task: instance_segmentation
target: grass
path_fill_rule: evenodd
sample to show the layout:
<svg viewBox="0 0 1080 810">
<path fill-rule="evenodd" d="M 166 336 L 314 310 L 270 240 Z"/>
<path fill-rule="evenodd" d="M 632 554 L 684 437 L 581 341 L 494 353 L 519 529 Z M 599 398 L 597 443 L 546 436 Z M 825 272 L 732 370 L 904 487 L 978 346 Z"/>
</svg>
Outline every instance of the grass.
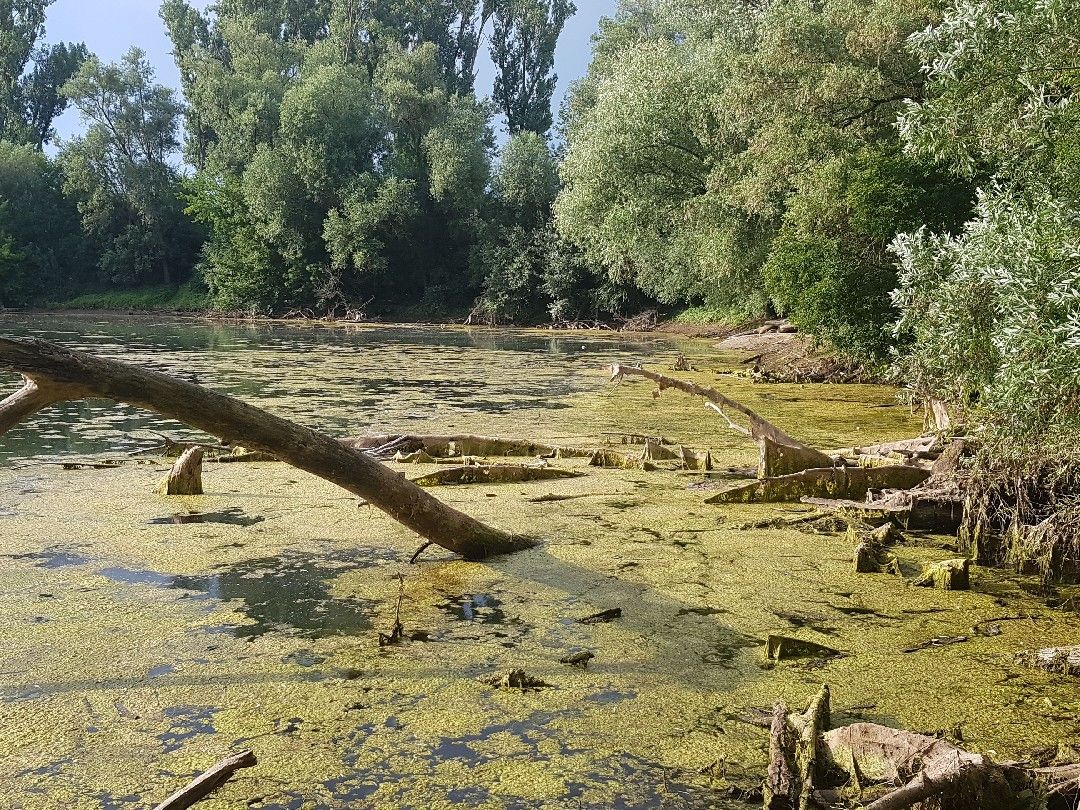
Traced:
<svg viewBox="0 0 1080 810">
<path fill-rule="evenodd" d="M 715 306 L 702 305 L 689 307 L 679 312 L 671 318 L 676 323 L 694 325 L 724 325 L 737 326 L 753 319 L 756 317 L 737 307 L 727 308 Z"/>
<path fill-rule="evenodd" d="M 208 293 L 198 283 L 190 282 L 179 287 L 160 286 L 129 290 L 118 290 L 94 293 L 87 293 L 66 301 L 55 303 L 54 308 L 70 310 L 125 310 L 189 312 L 201 312 L 209 308 Z"/>
</svg>

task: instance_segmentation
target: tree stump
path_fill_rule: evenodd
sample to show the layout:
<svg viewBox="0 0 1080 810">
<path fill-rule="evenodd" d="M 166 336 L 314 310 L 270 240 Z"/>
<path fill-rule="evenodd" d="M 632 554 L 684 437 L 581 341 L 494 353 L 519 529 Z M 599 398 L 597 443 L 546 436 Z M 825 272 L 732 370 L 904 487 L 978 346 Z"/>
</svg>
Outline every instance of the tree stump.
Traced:
<svg viewBox="0 0 1080 810">
<path fill-rule="evenodd" d="M 204 452 L 201 447 L 192 447 L 185 451 L 174 464 L 167 478 L 160 487 L 161 494 L 171 496 L 190 496 L 203 494 L 202 475 L 202 467 Z"/>
<path fill-rule="evenodd" d="M 971 560 L 966 558 L 941 561 L 931 565 L 925 569 L 921 575 L 912 581 L 913 585 L 921 587 L 931 587 L 943 590 L 966 590 L 970 588 L 970 582 L 969 571 Z"/>
</svg>

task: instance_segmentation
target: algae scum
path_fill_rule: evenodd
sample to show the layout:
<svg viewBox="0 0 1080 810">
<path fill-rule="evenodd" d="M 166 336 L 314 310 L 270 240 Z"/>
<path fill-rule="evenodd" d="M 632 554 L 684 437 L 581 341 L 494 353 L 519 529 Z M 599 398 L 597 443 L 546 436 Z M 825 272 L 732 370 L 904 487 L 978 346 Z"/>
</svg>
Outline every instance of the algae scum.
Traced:
<svg viewBox="0 0 1080 810">
<path fill-rule="evenodd" d="M 280 464 L 207 464 L 202 498 L 166 498 L 153 493 L 169 462 L 136 452 L 156 445 L 156 431 L 185 435 L 179 426 L 104 403 L 81 403 L 47 412 L 0 440 L 0 725 L 0 807 L 149 808 L 228 753 L 250 746 L 260 758 L 201 808 L 507 807 L 742 807 L 729 791 L 760 781 L 768 735 L 750 720 L 779 697 L 799 706 L 827 680 L 839 722 L 860 719 L 962 736 L 965 746 L 1004 758 L 1080 739 L 1080 692 L 1066 679 L 1021 669 L 1012 660 L 1019 649 L 1076 642 L 1080 623 L 1066 592 L 1048 595 L 1022 579 L 976 567 L 973 591 L 948 593 L 909 588 L 891 575 L 854 575 L 844 536 L 741 527 L 800 507 L 707 507 L 701 474 L 588 469 L 583 459 L 552 462 L 588 475 L 550 481 L 441 487 L 434 494 L 485 521 L 545 540 L 534 550 L 484 564 L 465 563 L 435 548 L 410 566 L 418 538 L 341 490 Z M 702 370 L 690 376 L 720 386 L 794 434 L 823 449 L 900 438 L 920 428 L 888 389 L 863 386 L 752 386 L 707 344 L 442 329 L 229 327 L 62 320 L 3 321 L 4 332 L 32 333 L 162 367 L 339 435 L 401 431 L 493 434 L 577 446 L 597 446 L 608 432 L 662 435 L 712 451 L 719 470 L 752 466 L 756 450 L 693 400 L 672 391 L 656 400 L 645 383 L 609 387 L 599 366 L 615 360 L 670 364 L 681 350 Z M 764 664 L 767 634 L 782 633 L 842 651 L 842 657 Z M 903 567 L 955 556 L 941 539 L 897 548 Z M 496 689 L 477 680 L 518 668 L 551 686 L 533 691 Z M 126 460 L 113 468 L 63 470 L 58 458 L 103 458 Z M 378 634 L 391 632 L 400 598 L 404 644 L 380 648 Z M 931 638 L 967 636 L 964 643 L 903 653 Z M 995 635 L 972 633 L 975 623 L 1005 618 Z M 580 620 L 617 607 L 622 616 L 587 624 Z M 595 655 L 585 668 L 560 661 L 586 651 Z M 399 466 L 410 477 L 433 472 L 435 465 Z"/>
</svg>

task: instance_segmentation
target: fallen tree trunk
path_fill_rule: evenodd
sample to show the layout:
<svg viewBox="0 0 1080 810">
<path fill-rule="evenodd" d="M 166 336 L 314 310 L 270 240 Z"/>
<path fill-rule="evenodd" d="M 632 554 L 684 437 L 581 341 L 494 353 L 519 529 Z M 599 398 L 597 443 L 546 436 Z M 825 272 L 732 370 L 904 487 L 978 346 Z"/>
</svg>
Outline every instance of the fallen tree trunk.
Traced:
<svg viewBox="0 0 1080 810">
<path fill-rule="evenodd" d="M 639 376 L 657 383 L 660 390 L 672 388 L 703 398 L 728 421 L 729 426 L 740 432 L 747 432 L 728 419 L 722 409 L 727 408 L 745 416 L 749 422 L 749 435 L 758 443 L 760 451 L 758 474 L 760 478 L 784 475 L 812 468 L 831 467 L 835 462 L 833 458 L 795 439 L 751 409 L 714 389 L 653 372 L 637 366 L 626 366 L 615 364 L 609 367 L 613 382 L 627 376 Z"/>
<path fill-rule="evenodd" d="M 890 467 L 861 468 L 835 467 L 805 470 L 794 474 L 764 479 L 718 493 L 705 501 L 711 504 L 796 502 L 803 498 L 855 500 L 864 499 L 871 490 L 894 489 L 908 489 L 921 483 L 929 477 L 929 471 L 920 468 L 899 465 Z"/>
<path fill-rule="evenodd" d="M 914 807 L 946 807 L 952 810 L 1013 810 L 1031 806 L 1032 796 L 1047 796 L 1050 808 L 1071 807 L 1080 793 L 1080 764 L 1071 764 L 1032 769 L 1015 764 L 998 764 L 986 757 L 960 748 L 946 740 L 870 723 L 857 723 L 829 731 L 829 691 L 824 686 L 803 715 L 787 714 L 781 703 L 775 708 L 771 726 L 771 742 L 764 794 L 766 810 L 821 807 L 849 807 L 855 802 L 865 810 L 903 810 Z"/>
<path fill-rule="evenodd" d="M 22 390 L 0 403 L 0 434 L 41 409 L 66 400 L 94 397 L 119 401 L 160 413 L 221 438 L 225 443 L 263 452 L 338 485 L 364 499 L 426 539 L 473 561 L 530 547 L 534 542 L 485 525 L 450 507 L 364 453 L 316 431 L 288 421 L 239 400 L 166 375 L 39 341 L 0 338 L 0 368 L 21 373 L 27 380 Z"/>
</svg>

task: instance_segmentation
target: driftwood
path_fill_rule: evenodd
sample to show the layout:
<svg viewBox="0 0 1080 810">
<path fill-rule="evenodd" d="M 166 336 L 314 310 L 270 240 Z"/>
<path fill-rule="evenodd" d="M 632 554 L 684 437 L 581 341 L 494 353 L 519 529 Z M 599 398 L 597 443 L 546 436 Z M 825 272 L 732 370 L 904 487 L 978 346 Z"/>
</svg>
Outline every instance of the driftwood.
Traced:
<svg viewBox="0 0 1080 810">
<path fill-rule="evenodd" d="M 345 439 L 341 442 L 352 449 L 361 450 L 378 458 L 391 458 L 400 453 L 404 455 L 421 452 L 432 458 L 454 458 L 470 456 L 485 457 L 554 457 L 560 454 L 564 457 L 571 457 L 575 454 L 586 457 L 590 451 L 570 449 L 531 441 L 471 435 L 427 435 L 403 434 L 399 435 L 367 436 Z"/>
<path fill-rule="evenodd" d="M 21 390 L 0 403 L 0 435 L 25 418 L 45 408 L 63 401 L 93 397 L 115 400 L 157 412 L 221 438 L 228 445 L 240 444 L 253 451 L 268 453 L 293 466 L 333 482 L 367 501 L 426 539 L 472 560 L 529 548 L 534 542 L 485 525 L 446 505 L 368 455 L 320 433 L 288 421 L 239 400 L 169 376 L 121 362 L 108 360 L 40 341 L 0 338 L 0 368 L 21 373 L 27 381 Z"/>
<path fill-rule="evenodd" d="M 194 496 L 203 494 L 202 475 L 202 465 L 204 454 L 202 447 L 195 446 L 185 450 L 174 464 L 161 488 L 161 494 L 172 496 Z"/>
<path fill-rule="evenodd" d="M 185 810 L 210 795 L 224 784 L 239 770 L 257 765 L 256 757 L 252 751 L 246 750 L 223 760 L 157 805 L 153 810 Z"/>
<path fill-rule="evenodd" d="M 828 686 L 823 686 L 803 714 L 787 714 L 783 704 L 779 703 L 775 706 L 771 727 L 770 759 L 764 793 L 764 807 L 768 810 L 805 810 L 813 806 L 815 787 L 823 770 L 821 735 L 828 730 L 830 722 L 830 692 Z"/>
<path fill-rule="evenodd" d="M 1080 645 L 1049 648 L 1019 653 L 1017 657 L 1018 663 L 1044 670 L 1048 672 L 1080 677 Z"/>
<path fill-rule="evenodd" d="M 479 465 L 475 464 L 448 468 L 414 479 L 414 483 L 424 487 L 445 485 L 518 483 L 533 481 L 543 481 L 579 477 L 583 474 L 576 471 L 547 467 L 520 465 Z"/>
<path fill-rule="evenodd" d="M 836 467 L 804 470 L 790 475 L 767 478 L 727 490 L 707 499 L 706 503 L 715 504 L 744 503 L 770 503 L 798 501 L 805 497 L 852 500 L 863 499 L 872 490 L 914 487 L 929 478 L 929 471 L 914 467 L 898 465 L 890 467 L 860 468 Z"/>
<path fill-rule="evenodd" d="M 712 388 L 708 388 L 686 381 L 659 374 L 639 367 L 615 364 L 609 367 L 613 382 L 628 376 L 639 376 L 655 382 L 661 390 L 672 388 L 703 398 L 728 421 L 729 426 L 753 438 L 759 445 L 759 477 L 764 478 L 788 474 L 811 468 L 830 467 L 834 462 L 833 458 L 795 439 L 748 407 Z M 724 408 L 741 413 L 749 421 L 749 431 L 737 425 L 727 418 Z"/>
</svg>

